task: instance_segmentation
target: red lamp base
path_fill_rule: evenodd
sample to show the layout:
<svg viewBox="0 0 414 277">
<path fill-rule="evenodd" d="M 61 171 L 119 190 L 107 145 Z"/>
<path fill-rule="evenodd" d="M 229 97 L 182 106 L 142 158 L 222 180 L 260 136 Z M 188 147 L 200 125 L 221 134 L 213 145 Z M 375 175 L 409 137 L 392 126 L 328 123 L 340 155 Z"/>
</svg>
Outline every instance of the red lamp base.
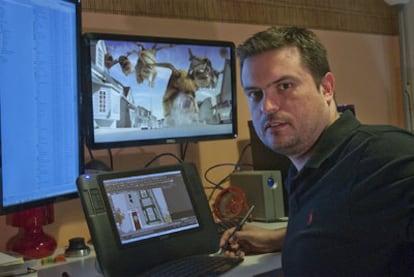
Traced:
<svg viewBox="0 0 414 277">
<path fill-rule="evenodd" d="M 31 258 L 41 258 L 49 256 L 53 254 L 57 246 L 57 244 L 54 238 L 48 235 L 43 232 L 43 226 L 52 223 L 54 220 L 54 212 L 53 205 L 48 205 L 43 207 L 34 208 L 27 210 L 17 212 L 12 215 L 12 220 L 11 225 L 15 226 L 20 228 L 19 233 L 9 240 L 7 247 L 10 250 Z"/>
<path fill-rule="evenodd" d="M 39 228 L 25 229 L 19 234 L 12 238 L 11 250 L 15 252 L 31 258 L 43 258 L 49 256 L 53 254 L 57 246 L 57 244 L 54 238 L 44 233 L 42 227 Z"/>
</svg>

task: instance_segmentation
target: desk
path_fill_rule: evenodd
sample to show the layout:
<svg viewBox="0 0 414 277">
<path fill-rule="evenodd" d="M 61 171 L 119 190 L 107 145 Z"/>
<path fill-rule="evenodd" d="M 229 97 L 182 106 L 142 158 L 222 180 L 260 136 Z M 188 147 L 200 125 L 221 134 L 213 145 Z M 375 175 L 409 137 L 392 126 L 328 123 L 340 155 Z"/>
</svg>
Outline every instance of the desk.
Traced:
<svg viewBox="0 0 414 277">
<path fill-rule="evenodd" d="M 103 275 L 97 270 L 96 265 L 96 258 L 93 252 L 89 256 L 82 258 L 68 258 L 66 262 L 62 263 L 58 263 L 53 265 L 40 266 L 36 268 L 38 271 L 38 277 L 47 277 L 54 276 L 59 277 L 63 276 L 72 277 L 103 277 Z"/>
<path fill-rule="evenodd" d="M 92 248 L 91 254 L 86 257 L 80 258 L 67 258 L 67 262 L 35 267 L 38 271 L 38 276 L 43 277 L 58 276 L 56 277 L 65 276 L 61 273 L 67 273 L 67 276 L 72 277 L 74 276 L 79 277 L 100 277 L 104 276 L 98 272 L 96 265 L 96 257 Z M 281 257 L 280 253 L 270 253 L 266 254 L 256 255 L 250 256 L 246 256 L 244 261 L 239 265 L 221 276 L 223 277 L 256 276 L 271 276 L 278 277 L 277 273 L 266 275 L 267 273 L 281 268 Z M 270 223 L 253 222 L 253 224 L 271 229 L 282 228 L 286 226 L 286 222 Z M 59 251 L 55 254 L 61 254 L 64 250 Z"/>
<path fill-rule="evenodd" d="M 281 257 L 280 253 L 268 253 L 270 254 L 265 254 L 250 256 L 246 256 L 244 261 L 239 265 L 226 273 L 222 275 L 223 277 L 252 276 L 269 276 L 278 277 L 281 270 Z"/>
</svg>

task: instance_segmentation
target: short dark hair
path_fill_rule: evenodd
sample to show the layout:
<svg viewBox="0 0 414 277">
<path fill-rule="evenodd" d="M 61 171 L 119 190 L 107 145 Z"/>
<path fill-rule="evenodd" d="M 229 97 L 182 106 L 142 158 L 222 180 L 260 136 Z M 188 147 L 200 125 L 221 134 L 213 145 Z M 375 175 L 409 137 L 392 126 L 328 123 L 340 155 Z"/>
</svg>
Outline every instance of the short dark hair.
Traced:
<svg viewBox="0 0 414 277">
<path fill-rule="evenodd" d="M 274 26 L 257 33 L 250 37 L 242 44 L 237 47 L 236 53 L 240 60 L 240 66 L 242 70 L 245 59 L 252 56 L 271 50 L 287 47 L 297 47 L 301 54 L 302 63 L 308 68 L 314 80 L 316 85 L 319 85 L 326 73 L 330 72 L 330 68 L 327 56 L 327 50 L 316 35 L 311 31 L 307 29 L 293 26 L 289 27 L 278 27 Z"/>
</svg>

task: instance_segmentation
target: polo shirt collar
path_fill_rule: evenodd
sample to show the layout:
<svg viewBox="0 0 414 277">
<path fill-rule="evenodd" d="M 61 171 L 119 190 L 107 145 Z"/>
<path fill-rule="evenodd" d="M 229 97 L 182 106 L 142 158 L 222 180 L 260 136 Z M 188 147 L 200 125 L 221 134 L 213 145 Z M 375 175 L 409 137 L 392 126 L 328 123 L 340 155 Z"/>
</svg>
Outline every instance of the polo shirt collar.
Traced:
<svg viewBox="0 0 414 277">
<path fill-rule="evenodd" d="M 305 167 L 310 168 L 317 168 L 327 159 L 331 156 L 334 151 L 340 147 L 344 141 L 345 141 L 352 135 L 352 131 L 360 126 L 361 124 L 355 117 L 351 111 L 344 111 L 339 118 L 322 133 L 319 139 L 316 143 L 313 154 L 309 160 L 305 165 Z"/>
</svg>

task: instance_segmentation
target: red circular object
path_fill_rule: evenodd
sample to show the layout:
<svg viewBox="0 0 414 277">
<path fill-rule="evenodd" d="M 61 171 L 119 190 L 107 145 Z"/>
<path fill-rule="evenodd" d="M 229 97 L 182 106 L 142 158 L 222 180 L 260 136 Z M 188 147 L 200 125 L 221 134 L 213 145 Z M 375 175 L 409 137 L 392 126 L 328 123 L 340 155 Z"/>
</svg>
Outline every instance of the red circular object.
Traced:
<svg viewBox="0 0 414 277">
<path fill-rule="evenodd" d="M 216 216 L 222 221 L 234 221 L 240 219 L 248 209 L 247 201 L 246 198 L 245 193 L 240 187 L 234 186 L 229 186 L 221 191 L 217 197 L 213 205 L 213 211 Z"/>
</svg>

